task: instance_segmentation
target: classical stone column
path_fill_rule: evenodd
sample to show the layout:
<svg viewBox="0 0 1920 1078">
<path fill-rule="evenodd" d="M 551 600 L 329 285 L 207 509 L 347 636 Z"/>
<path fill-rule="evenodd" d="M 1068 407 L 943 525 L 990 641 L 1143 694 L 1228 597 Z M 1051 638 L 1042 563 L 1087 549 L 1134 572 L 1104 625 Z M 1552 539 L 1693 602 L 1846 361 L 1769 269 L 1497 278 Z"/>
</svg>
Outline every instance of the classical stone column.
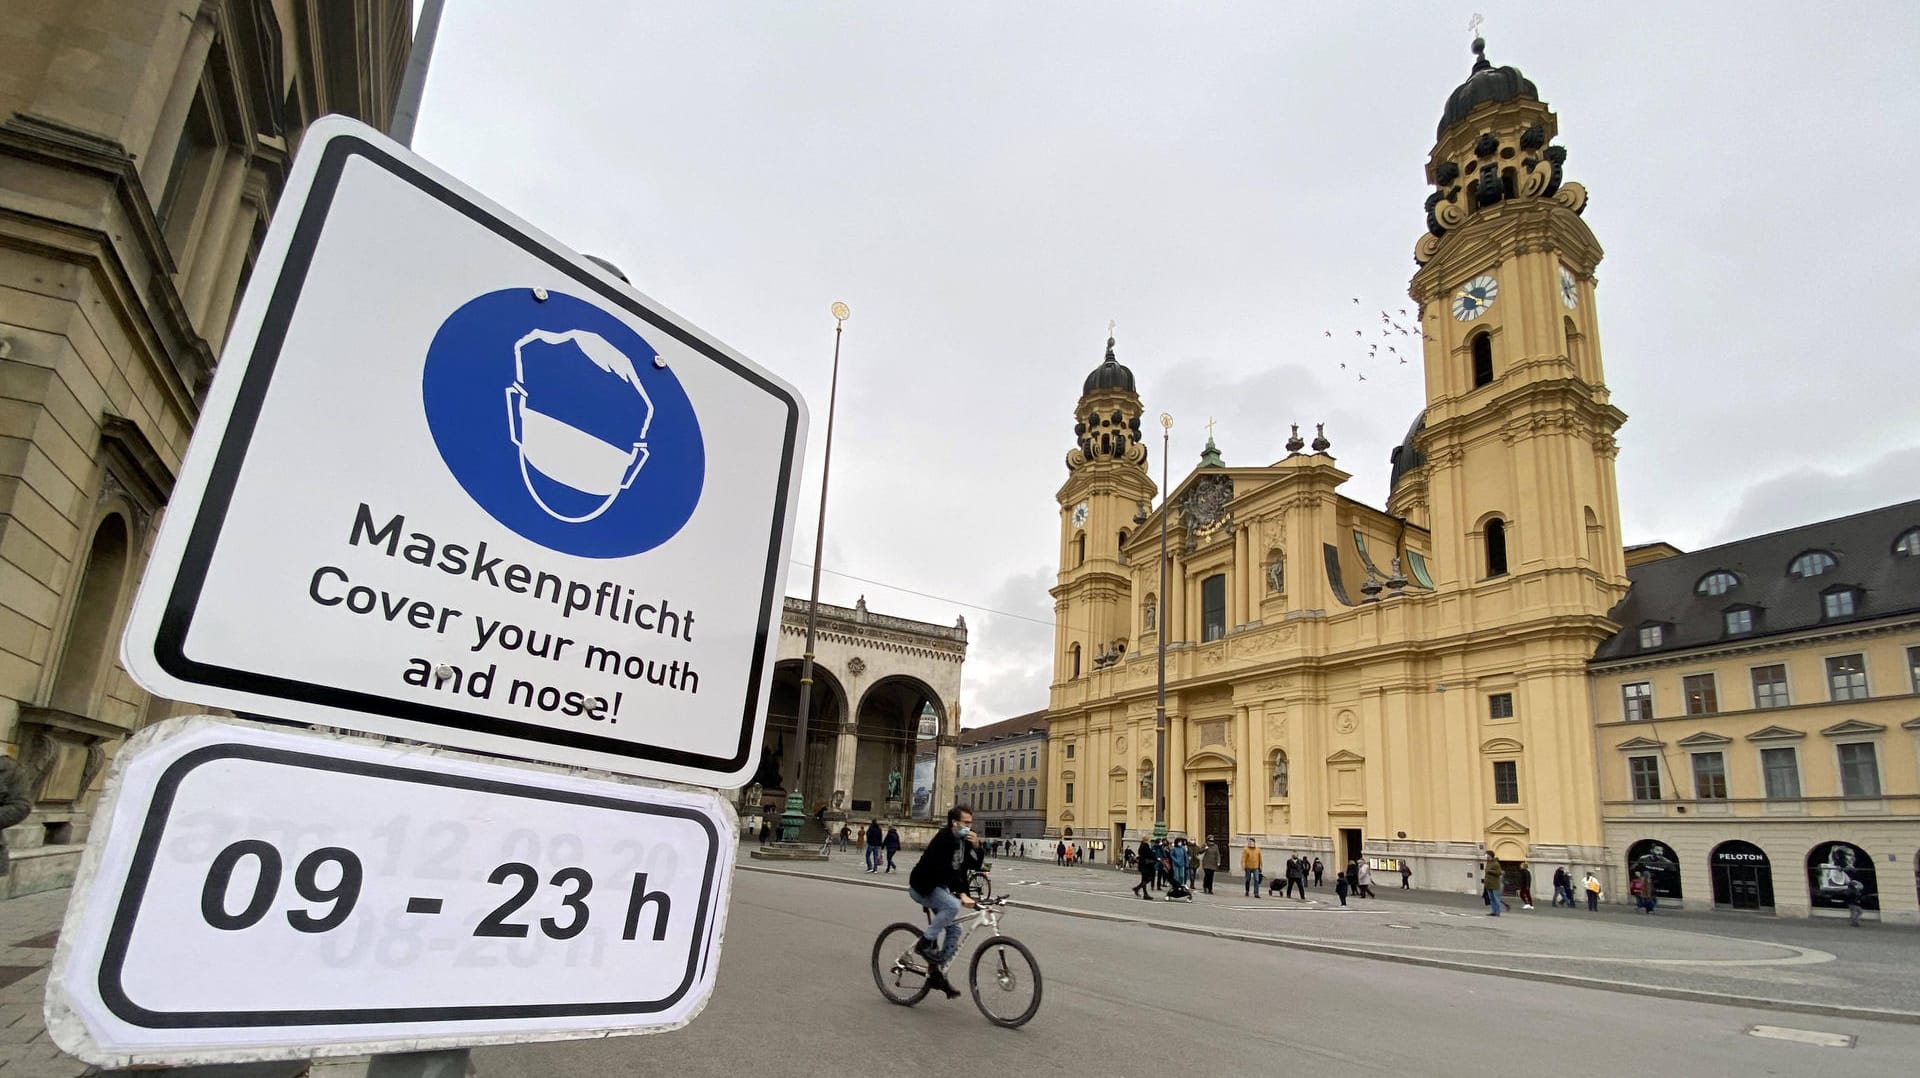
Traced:
<svg viewBox="0 0 1920 1078">
<path fill-rule="evenodd" d="M 1250 706 L 1240 704 L 1235 710 L 1233 730 L 1235 766 L 1234 784 L 1230 791 L 1230 827 L 1237 831 L 1250 831 L 1253 807 L 1257 802 L 1253 799 L 1263 794 L 1256 784 L 1256 776 L 1260 765 L 1252 743 Z"/>
<path fill-rule="evenodd" d="M 157 207 L 162 197 L 189 111 L 200 84 L 215 31 L 214 19 L 203 11 L 194 22 L 165 102 L 157 119 L 140 167 L 140 174 L 150 202 Z"/>
<path fill-rule="evenodd" d="M 836 742 L 833 787 L 833 791 L 844 791 L 844 799 L 840 807 L 844 811 L 852 811 L 851 801 L 854 795 L 854 787 L 858 750 L 857 725 L 851 721 L 843 721 L 839 726 Z"/>
<path fill-rule="evenodd" d="M 944 822 L 946 813 L 955 803 L 954 787 L 957 780 L 957 750 L 959 722 L 956 708 L 952 708 L 950 717 L 942 724 L 945 728 L 937 740 L 934 784 L 931 811 L 936 822 Z"/>
</svg>

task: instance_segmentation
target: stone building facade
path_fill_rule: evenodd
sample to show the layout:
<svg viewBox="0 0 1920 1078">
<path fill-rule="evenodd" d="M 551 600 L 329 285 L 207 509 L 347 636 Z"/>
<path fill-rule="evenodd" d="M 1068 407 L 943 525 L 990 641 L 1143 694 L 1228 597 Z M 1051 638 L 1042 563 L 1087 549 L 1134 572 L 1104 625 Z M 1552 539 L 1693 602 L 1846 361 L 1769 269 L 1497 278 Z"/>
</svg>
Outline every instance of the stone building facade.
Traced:
<svg viewBox="0 0 1920 1078">
<path fill-rule="evenodd" d="M 114 749 L 130 732 L 169 713 L 173 705 L 140 691 L 117 664 L 120 628 L 237 302 L 305 126 L 323 113 L 343 113 L 382 127 L 391 117 L 411 38 L 409 4 L 399 0 L 74 0 L 70 3 L 9 5 L 0 44 L 0 530 L 0 742 L 23 759 L 33 777 L 36 811 L 8 834 L 15 867 L 0 889 L 17 893 L 63 885 L 77 864 L 95 788 Z"/>
<path fill-rule="evenodd" d="M 810 701 L 804 789 L 809 817 L 821 810 L 855 819 L 903 820 L 942 817 L 954 801 L 953 777 L 959 739 L 961 675 L 969 636 L 963 617 L 949 627 L 871 612 L 863 597 L 852 608 L 821 603 L 816 630 L 813 696 Z M 798 700 L 806 637 L 807 600 L 785 599 L 760 772 L 753 777 L 763 806 L 781 807 L 802 766 L 796 750 Z M 933 766 L 916 766 L 917 755 L 930 746 Z"/>
<path fill-rule="evenodd" d="M 976 827 L 985 837 L 1038 839 L 1047 832 L 1046 804 L 1047 728 L 1045 711 L 1038 711 L 960 732 L 956 784 L 959 802 L 972 806 Z"/>
</svg>

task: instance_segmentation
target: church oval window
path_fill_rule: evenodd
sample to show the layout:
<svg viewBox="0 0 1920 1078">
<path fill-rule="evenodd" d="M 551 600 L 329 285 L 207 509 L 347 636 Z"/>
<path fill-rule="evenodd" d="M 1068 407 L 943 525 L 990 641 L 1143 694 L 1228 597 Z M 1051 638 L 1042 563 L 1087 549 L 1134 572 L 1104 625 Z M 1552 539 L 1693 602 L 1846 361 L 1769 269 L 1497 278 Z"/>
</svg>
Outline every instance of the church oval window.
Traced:
<svg viewBox="0 0 1920 1078">
<path fill-rule="evenodd" d="M 1789 575 L 1801 579 L 1816 577 L 1824 574 L 1837 567 L 1837 559 L 1829 552 L 1822 550 L 1809 550 L 1798 555 L 1793 559 L 1788 568 Z"/>
<path fill-rule="evenodd" d="M 1716 596 L 1724 594 L 1738 586 L 1740 582 L 1738 576 L 1728 570 L 1717 569 L 1702 576 L 1695 585 L 1695 590 L 1698 595 Z"/>
<path fill-rule="evenodd" d="M 1920 557 L 1920 527 L 1908 529 L 1897 538 L 1892 550 L 1896 556 L 1913 558 Z"/>
</svg>

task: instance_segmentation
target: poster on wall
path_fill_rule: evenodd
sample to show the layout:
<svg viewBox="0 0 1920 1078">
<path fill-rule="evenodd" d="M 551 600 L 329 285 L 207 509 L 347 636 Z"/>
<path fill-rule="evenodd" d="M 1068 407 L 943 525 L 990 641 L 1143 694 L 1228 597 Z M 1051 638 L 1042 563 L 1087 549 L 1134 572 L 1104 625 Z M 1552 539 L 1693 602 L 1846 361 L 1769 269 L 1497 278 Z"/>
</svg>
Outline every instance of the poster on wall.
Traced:
<svg viewBox="0 0 1920 1078">
<path fill-rule="evenodd" d="M 932 792 L 936 762 L 936 756 L 930 754 L 917 757 L 914 764 L 912 794 L 910 812 L 911 818 L 924 819 L 932 816 Z"/>
<path fill-rule="evenodd" d="M 1631 873 L 1650 873 L 1654 883 L 1654 894 L 1657 899 L 1682 899 L 1682 888 L 1680 867 L 1670 847 L 1656 840 L 1644 840 L 1633 845 L 1629 851 L 1628 863 Z"/>
<path fill-rule="evenodd" d="M 1815 846 L 1808 855 L 1807 865 L 1811 905 L 1817 909 L 1845 909 L 1848 879 L 1857 879 L 1863 887 L 1860 904 L 1866 910 L 1879 910 L 1876 877 L 1871 857 L 1863 850 L 1847 842 L 1833 841 Z"/>
</svg>

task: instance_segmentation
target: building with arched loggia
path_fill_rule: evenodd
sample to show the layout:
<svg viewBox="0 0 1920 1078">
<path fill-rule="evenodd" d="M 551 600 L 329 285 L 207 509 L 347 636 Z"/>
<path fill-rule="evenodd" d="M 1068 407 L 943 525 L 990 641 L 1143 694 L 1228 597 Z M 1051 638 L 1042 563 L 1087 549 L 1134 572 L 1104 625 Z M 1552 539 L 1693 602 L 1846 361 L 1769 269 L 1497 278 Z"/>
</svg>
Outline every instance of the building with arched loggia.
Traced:
<svg viewBox="0 0 1920 1078">
<path fill-rule="evenodd" d="M 142 3 L 9 5 L 0 49 L 0 237 L 0 376 L 8 406 L 0 431 L 8 447 L 0 469 L 0 744 L 20 757 L 34 811 L 6 833 L 13 869 L 0 875 L 0 897 L 63 887 L 77 868 L 106 763 L 123 738 L 176 709 L 135 686 L 117 661 L 121 629 L 233 315 L 305 129 L 318 115 L 343 114 L 383 128 L 392 116 L 411 39 L 409 5 L 398 0 L 296 5 L 273 0 L 154 0 Z"/>
<path fill-rule="evenodd" d="M 844 814 L 855 825 L 874 819 L 897 822 L 941 817 L 953 803 L 960 716 L 959 697 L 968 633 L 962 616 L 951 627 L 871 612 L 862 597 L 852 608 L 820 603 L 804 765 L 797 751 L 797 718 L 806 633 L 807 600 L 785 599 L 760 769 L 753 778 L 762 810 L 780 811 L 803 766 L 807 816 Z M 930 719 L 930 737 L 920 737 L 925 719 Z"/>
</svg>

